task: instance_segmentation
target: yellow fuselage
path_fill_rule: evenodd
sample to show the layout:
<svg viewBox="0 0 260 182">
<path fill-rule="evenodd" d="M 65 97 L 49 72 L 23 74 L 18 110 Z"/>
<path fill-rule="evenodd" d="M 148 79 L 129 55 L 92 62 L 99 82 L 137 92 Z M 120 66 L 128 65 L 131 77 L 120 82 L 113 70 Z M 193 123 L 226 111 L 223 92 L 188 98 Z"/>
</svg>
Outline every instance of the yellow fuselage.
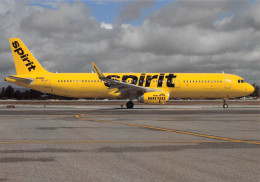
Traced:
<svg viewBox="0 0 260 182">
<path fill-rule="evenodd" d="M 107 77 L 128 83 L 159 90 L 165 91 L 170 93 L 170 98 L 219 98 L 223 99 L 237 97 L 245 96 L 253 92 L 253 87 L 249 84 L 244 82 L 242 78 L 236 75 L 220 73 L 147 73 L 143 74 L 139 73 L 105 73 L 104 75 Z M 98 77 L 96 73 L 48 73 L 44 75 L 39 75 L 35 74 L 31 75 L 19 75 L 19 77 L 26 78 L 32 78 L 34 83 L 26 84 L 23 82 L 6 77 L 6 81 L 25 87 L 44 92 L 64 96 L 82 98 L 121 98 L 121 95 L 113 93 L 118 89 L 109 89 L 105 82 L 101 81 Z"/>
</svg>

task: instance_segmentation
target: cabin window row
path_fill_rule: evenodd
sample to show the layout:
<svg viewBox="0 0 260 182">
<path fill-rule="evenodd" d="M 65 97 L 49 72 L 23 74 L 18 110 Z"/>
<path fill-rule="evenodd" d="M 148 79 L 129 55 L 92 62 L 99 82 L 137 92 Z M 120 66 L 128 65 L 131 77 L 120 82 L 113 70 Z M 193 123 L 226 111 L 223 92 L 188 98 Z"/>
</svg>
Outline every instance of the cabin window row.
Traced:
<svg viewBox="0 0 260 182">
<path fill-rule="evenodd" d="M 148 100 L 165 100 L 165 97 L 148 97 Z"/>
<path fill-rule="evenodd" d="M 182 82 L 187 83 L 222 83 L 221 79 L 220 81 L 218 80 L 185 80 Z"/>
<path fill-rule="evenodd" d="M 75 83 L 86 82 L 104 82 L 101 80 L 58 80 L 58 82 L 65 82 L 69 83 L 70 81 L 70 83 L 75 82 L 73 83 L 77 82 Z"/>
<path fill-rule="evenodd" d="M 148 81 L 142 80 L 144 81 L 140 80 L 139 82 L 142 83 L 148 82 L 148 83 L 152 82 L 155 83 L 160 82 L 158 83 L 162 83 L 166 82 L 164 83 L 168 82 L 169 83 L 174 81 L 167 80 L 169 81 L 158 80 L 160 81 L 156 80 L 146 80 Z M 136 83 L 139 81 L 133 80 L 126 80 L 122 81 L 124 82 L 131 83 L 129 82 L 133 83 Z"/>
</svg>

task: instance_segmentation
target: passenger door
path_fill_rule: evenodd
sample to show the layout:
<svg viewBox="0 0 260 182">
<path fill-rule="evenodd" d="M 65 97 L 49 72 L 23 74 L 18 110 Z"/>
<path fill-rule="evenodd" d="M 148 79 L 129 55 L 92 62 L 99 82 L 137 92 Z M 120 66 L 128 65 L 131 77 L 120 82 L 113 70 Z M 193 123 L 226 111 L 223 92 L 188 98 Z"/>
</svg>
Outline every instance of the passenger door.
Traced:
<svg viewBox="0 0 260 182">
<path fill-rule="evenodd" d="M 230 89 L 231 87 L 231 82 L 230 75 L 226 75 L 225 73 L 224 80 L 224 88 L 226 89 Z"/>
<path fill-rule="evenodd" d="M 51 84 L 51 76 L 50 75 L 46 75 L 44 80 L 44 84 L 46 88 L 50 88 Z"/>
</svg>

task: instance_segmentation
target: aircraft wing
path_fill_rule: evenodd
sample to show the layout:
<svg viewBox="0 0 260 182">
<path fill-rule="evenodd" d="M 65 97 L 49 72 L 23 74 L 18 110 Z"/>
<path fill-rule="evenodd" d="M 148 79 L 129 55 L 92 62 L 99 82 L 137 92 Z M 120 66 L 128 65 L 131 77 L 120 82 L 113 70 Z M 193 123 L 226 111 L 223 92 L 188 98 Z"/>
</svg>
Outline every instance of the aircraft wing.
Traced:
<svg viewBox="0 0 260 182">
<path fill-rule="evenodd" d="M 93 61 L 92 64 L 95 70 L 98 75 L 99 79 L 106 82 L 110 90 L 111 89 L 117 88 L 118 90 L 114 93 L 120 93 L 121 96 L 134 95 L 140 95 L 146 92 L 163 91 L 161 90 L 155 89 L 151 89 L 149 88 L 136 85 L 124 82 L 123 82 L 116 80 L 105 77 L 101 71 L 98 68 L 95 64 Z"/>
<path fill-rule="evenodd" d="M 26 84 L 31 84 L 34 80 L 31 78 L 25 78 L 14 76 L 6 76 L 5 79 L 7 78 L 20 81 Z"/>
</svg>

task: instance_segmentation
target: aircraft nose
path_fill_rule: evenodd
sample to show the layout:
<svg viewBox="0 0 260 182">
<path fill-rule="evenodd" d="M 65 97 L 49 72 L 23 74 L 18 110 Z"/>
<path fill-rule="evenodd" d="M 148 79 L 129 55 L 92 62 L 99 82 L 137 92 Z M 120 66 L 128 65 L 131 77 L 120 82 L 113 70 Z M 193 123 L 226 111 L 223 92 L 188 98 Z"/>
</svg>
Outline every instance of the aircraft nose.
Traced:
<svg viewBox="0 0 260 182">
<path fill-rule="evenodd" d="M 254 92 L 255 88 L 250 84 L 248 84 L 247 89 L 248 95 Z"/>
</svg>

